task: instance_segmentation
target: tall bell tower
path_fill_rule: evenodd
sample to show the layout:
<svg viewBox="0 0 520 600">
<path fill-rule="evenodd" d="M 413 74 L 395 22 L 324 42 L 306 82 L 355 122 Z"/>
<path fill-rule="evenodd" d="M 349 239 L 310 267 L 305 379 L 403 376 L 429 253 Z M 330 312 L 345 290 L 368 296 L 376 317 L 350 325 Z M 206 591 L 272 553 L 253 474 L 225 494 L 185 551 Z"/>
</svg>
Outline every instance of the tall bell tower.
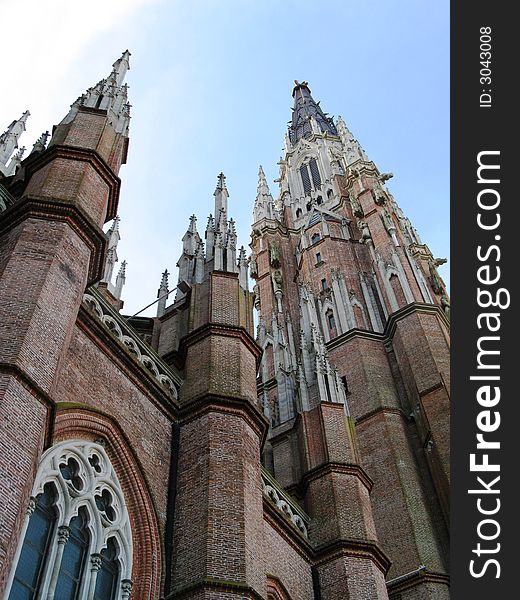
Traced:
<svg viewBox="0 0 520 600">
<path fill-rule="evenodd" d="M 381 547 L 393 563 L 386 578 L 390 596 L 406 589 L 409 598 L 447 598 L 447 542 L 449 462 L 449 298 L 436 267 L 444 261 L 433 257 L 385 185 L 393 174 L 380 172 L 342 120 L 330 118 L 314 100 L 307 82 L 296 82 L 292 93 L 294 104 L 278 178 L 279 194 L 274 200 L 261 167 L 254 210 L 250 262 L 258 320 L 257 340 L 263 351 L 258 380 L 259 401 L 270 423 L 263 461 L 285 489 L 302 502 L 313 520 L 312 536 L 318 552 L 336 544 L 342 558 L 318 561 L 322 591 L 354 579 L 347 571 L 363 549 Z M 344 570 L 347 577 L 340 583 L 334 575 Z"/>
</svg>

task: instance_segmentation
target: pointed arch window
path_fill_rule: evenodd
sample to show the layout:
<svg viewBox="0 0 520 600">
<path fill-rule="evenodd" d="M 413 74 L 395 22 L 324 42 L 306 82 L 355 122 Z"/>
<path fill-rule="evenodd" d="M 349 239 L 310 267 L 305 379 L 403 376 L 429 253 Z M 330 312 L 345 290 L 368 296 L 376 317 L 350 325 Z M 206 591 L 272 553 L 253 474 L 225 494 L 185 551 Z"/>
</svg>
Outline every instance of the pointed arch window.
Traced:
<svg viewBox="0 0 520 600">
<path fill-rule="evenodd" d="M 67 538 L 64 542 L 64 550 L 61 561 L 54 597 L 64 600 L 74 600 L 79 597 L 80 588 L 85 568 L 89 545 L 88 520 L 88 515 L 82 507 L 77 516 L 73 517 L 68 528 Z"/>
<path fill-rule="evenodd" d="M 309 162 L 301 165 L 299 169 L 301 176 L 305 195 L 309 196 L 312 190 L 320 190 L 322 183 L 318 165 L 316 158 L 310 158 Z"/>
<path fill-rule="evenodd" d="M 307 165 L 302 165 L 300 168 L 300 172 L 304 189 L 305 195 L 310 195 L 311 189 L 311 182 Z"/>
<path fill-rule="evenodd" d="M 85 441 L 66 441 L 51 447 L 43 456 L 38 470 L 20 547 L 15 562 L 17 566 L 8 584 L 8 600 L 36 600 L 40 598 L 51 600 L 91 600 L 128 600 L 131 591 L 132 541 L 129 519 L 121 487 L 108 457 L 102 445 Z"/>
<path fill-rule="evenodd" d="M 51 537 L 55 529 L 57 517 L 55 504 L 57 495 L 55 486 L 49 483 L 44 486 L 44 490 L 31 502 L 28 512 L 32 514 L 27 527 L 24 544 L 22 548 L 12 584 L 10 599 L 17 599 L 34 598 L 41 582 L 45 560 L 51 541 Z"/>
<path fill-rule="evenodd" d="M 319 189 L 321 186 L 321 179 L 319 171 L 317 162 L 315 158 L 311 158 L 309 162 L 309 166 L 313 184 L 315 190 Z"/>
<path fill-rule="evenodd" d="M 119 565 L 117 559 L 118 550 L 114 538 L 110 538 L 107 543 L 107 548 L 102 551 L 100 557 L 101 565 L 97 577 L 94 598 L 94 600 L 110 600 L 116 597 L 117 589 L 117 585 L 119 578 Z"/>
</svg>

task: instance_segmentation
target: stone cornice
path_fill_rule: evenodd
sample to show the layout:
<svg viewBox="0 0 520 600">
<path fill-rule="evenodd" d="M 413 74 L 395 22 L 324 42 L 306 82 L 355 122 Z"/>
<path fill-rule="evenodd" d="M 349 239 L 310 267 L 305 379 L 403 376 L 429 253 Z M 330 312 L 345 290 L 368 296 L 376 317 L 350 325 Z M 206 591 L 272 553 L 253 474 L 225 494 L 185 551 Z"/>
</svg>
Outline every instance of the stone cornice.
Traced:
<svg viewBox="0 0 520 600">
<path fill-rule="evenodd" d="M 210 335 L 224 337 L 239 338 L 255 357 L 257 368 L 258 368 L 263 351 L 251 335 L 243 327 L 233 325 L 218 323 L 208 323 L 196 329 L 183 337 L 179 345 L 179 354 L 185 359 L 186 352 L 189 347 L 199 342 Z"/>
<path fill-rule="evenodd" d="M 420 567 L 415 571 L 395 578 L 387 582 L 387 587 L 390 599 L 395 598 L 400 598 L 399 594 L 416 586 L 426 583 L 435 583 L 445 585 L 449 587 L 450 583 L 450 576 L 444 573 L 432 572 L 423 567 Z"/>
<path fill-rule="evenodd" d="M 369 559 L 386 575 L 391 565 L 391 561 L 375 542 L 359 539 L 339 539 L 314 549 L 314 565 L 322 565 L 341 557 L 360 558 Z"/>
<path fill-rule="evenodd" d="M 392 341 L 394 335 L 399 321 L 406 318 L 412 314 L 417 313 L 430 314 L 438 316 L 445 325 L 449 328 L 449 322 L 443 310 L 438 305 L 414 302 L 400 309 L 392 314 L 387 321 L 385 329 L 383 333 L 379 333 L 371 331 L 358 329 L 352 329 L 326 343 L 327 350 L 332 350 L 356 338 L 378 341 L 384 344 Z"/>
<path fill-rule="evenodd" d="M 180 589 L 169 594 L 165 598 L 165 600 L 170 600 L 184 598 L 192 598 L 195 592 L 210 590 L 216 593 L 222 593 L 234 595 L 238 598 L 243 598 L 255 600 L 264 600 L 264 597 L 248 584 L 244 582 L 235 581 L 206 577 L 199 581 L 185 586 Z"/>
<path fill-rule="evenodd" d="M 204 393 L 194 397 L 180 407 L 179 412 L 179 420 L 181 426 L 212 412 L 222 413 L 240 417 L 250 426 L 260 439 L 260 447 L 262 447 L 266 437 L 269 424 L 266 418 L 252 402 L 246 398 L 240 397 L 221 396 L 216 394 L 208 393 Z"/>
<path fill-rule="evenodd" d="M 381 413 L 390 414 L 394 414 L 399 416 L 403 418 L 403 420 L 408 421 L 408 419 L 402 409 L 393 407 L 380 406 L 359 417 L 355 419 L 356 425 L 369 419 L 376 415 Z"/>
<path fill-rule="evenodd" d="M 311 469 L 304 474 L 302 478 L 302 483 L 305 490 L 311 482 L 327 474 L 340 473 L 355 476 L 360 480 L 370 493 L 373 486 L 373 481 L 367 474 L 361 466 L 353 463 L 331 462 L 327 462 Z"/>
<path fill-rule="evenodd" d="M 103 271 L 103 260 L 106 243 L 106 238 L 102 230 L 93 223 L 90 219 L 81 209 L 74 205 L 46 198 L 28 196 L 19 200 L 0 215 L 0 235 L 6 231 L 13 228 L 25 220 L 31 218 L 52 221 L 66 222 L 82 240 L 90 250 L 90 257 L 88 277 L 88 286 L 101 278 Z"/>
<path fill-rule="evenodd" d="M 32 175 L 52 161 L 58 158 L 63 159 L 90 163 L 91 165 L 108 186 L 109 190 L 106 219 L 105 222 L 112 220 L 117 215 L 117 211 L 121 180 L 99 154 L 94 150 L 65 145 L 57 145 L 49 146 L 46 151 L 35 155 L 34 158 L 28 157 L 23 164 L 25 172 L 24 179 L 28 183 Z"/>
</svg>

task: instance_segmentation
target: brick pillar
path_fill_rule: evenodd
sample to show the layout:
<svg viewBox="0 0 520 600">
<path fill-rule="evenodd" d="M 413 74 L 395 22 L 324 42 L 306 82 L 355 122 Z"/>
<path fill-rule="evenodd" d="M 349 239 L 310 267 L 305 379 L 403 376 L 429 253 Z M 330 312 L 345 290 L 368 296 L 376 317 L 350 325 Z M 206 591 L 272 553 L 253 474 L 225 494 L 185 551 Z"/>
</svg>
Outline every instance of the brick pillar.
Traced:
<svg viewBox="0 0 520 600">
<path fill-rule="evenodd" d="M 180 343 L 185 355 L 185 382 L 181 389 L 181 427 L 174 534 L 174 558 L 172 568 L 173 589 L 168 598 L 265 598 L 265 575 L 260 554 L 263 528 L 263 505 L 260 470 L 260 447 L 267 425 L 256 405 L 256 371 L 260 350 L 245 328 L 248 324 L 244 307 L 249 301 L 248 293 L 240 289 L 237 274 L 212 272 L 204 283 L 193 288 L 192 308 L 198 312 L 189 319 L 199 325 Z M 207 323 L 201 324 L 203 316 L 207 316 Z"/>
<path fill-rule="evenodd" d="M 397 321 L 393 342 L 396 360 L 409 396 L 413 404 L 413 413 L 435 485 L 447 525 L 449 522 L 450 445 L 449 441 L 450 423 L 450 405 L 449 388 L 450 382 L 449 337 L 445 321 L 438 308 L 423 307 L 422 310 L 412 312 Z"/>
<path fill-rule="evenodd" d="M 312 520 L 309 539 L 315 548 L 317 558 L 316 563 L 323 597 L 332 600 L 347 598 L 351 600 L 363 600 L 367 598 L 387 599 L 385 576 L 390 562 L 379 548 L 370 499 L 372 482 L 360 466 L 353 420 L 345 415 L 343 404 L 322 403 L 302 416 L 307 442 L 307 461 L 309 468 L 302 479 L 306 488 L 305 505 Z"/>
<path fill-rule="evenodd" d="M 49 149 L 24 161 L 14 183 L 20 199 L 0 215 L 0 385 L 0 449 L 1 459 L 0 495 L 4 498 L 0 510 L 0 596 L 10 570 L 39 458 L 50 437 L 53 419 L 53 395 L 62 357 L 66 351 L 86 284 L 100 277 L 105 243 L 101 227 L 108 213 L 116 211 L 120 181 L 104 158 L 118 164 L 114 154 L 114 148 L 105 142 L 109 129 L 105 112 L 87 113 L 67 125 L 66 145 L 57 145 L 54 138 Z M 91 139 L 88 143 L 84 138 L 88 130 Z M 60 124 L 54 135 L 60 135 Z"/>
</svg>

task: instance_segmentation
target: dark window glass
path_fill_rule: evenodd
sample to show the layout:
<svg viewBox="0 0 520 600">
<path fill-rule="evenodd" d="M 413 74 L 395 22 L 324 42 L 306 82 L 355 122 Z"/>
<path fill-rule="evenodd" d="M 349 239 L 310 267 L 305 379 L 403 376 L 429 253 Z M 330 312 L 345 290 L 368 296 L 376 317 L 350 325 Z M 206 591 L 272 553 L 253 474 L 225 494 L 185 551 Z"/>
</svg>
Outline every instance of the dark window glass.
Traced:
<svg viewBox="0 0 520 600">
<path fill-rule="evenodd" d="M 300 167 L 300 171 L 305 194 L 309 195 L 311 191 L 311 183 L 308 170 L 307 165 L 303 165 Z"/>
<path fill-rule="evenodd" d="M 80 510 L 78 516 L 73 518 L 70 523 L 70 535 L 65 547 L 60 568 L 55 594 L 55 598 L 62 600 L 74 600 L 79 597 L 80 587 L 81 580 L 88 552 L 89 542 L 89 537 L 87 525 L 87 516 L 85 510 Z"/>
<path fill-rule="evenodd" d="M 325 290 L 329 289 L 328 288 L 328 284 L 326 279 L 325 278 L 321 280 L 322 289 Z"/>
<path fill-rule="evenodd" d="M 335 330 L 336 326 L 335 320 L 334 316 L 332 312 L 328 312 L 330 313 L 327 313 L 327 317 L 329 329 L 332 331 Z"/>
<path fill-rule="evenodd" d="M 317 204 L 320 205 L 324 202 L 323 201 L 322 196 L 318 196 L 316 200 Z"/>
<path fill-rule="evenodd" d="M 110 538 L 107 544 L 107 548 L 101 551 L 102 560 L 102 564 L 97 576 L 94 600 L 112 600 L 116 597 L 119 578 L 119 563 L 117 559 L 117 547 L 114 538 Z"/>
<path fill-rule="evenodd" d="M 321 179 L 316 159 L 315 158 L 311 158 L 309 162 L 309 165 L 312 178 L 312 181 L 314 185 L 314 189 L 318 190 L 321 186 Z"/>
<path fill-rule="evenodd" d="M 320 234 L 316 232 L 311 237 L 311 243 L 314 244 L 318 242 L 321 238 Z"/>
<path fill-rule="evenodd" d="M 333 197 L 333 192 L 330 188 L 327 192 L 327 196 L 329 200 L 330 199 Z"/>
<path fill-rule="evenodd" d="M 317 252 L 319 253 L 316 253 L 316 263 L 321 263 L 322 259 L 321 257 L 321 253 Z"/>
<path fill-rule="evenodd" d="M 49 484 L 44 487 L 44 492 L 37 497 L 36 507 L 30 518 L 10 593 L 9 600 L 31 600 L 36 597 L 43 573 L 44 561 L 51 539 L 56 519 L 56 513 L 54 508 L 56 493 L 54 486 Z"/>
<path fill-rule="evenodd" d="M 296 211 L 296 217 L 298 218 L 302 216 L 302 211 L 299 207 Z"/>
</svg>

